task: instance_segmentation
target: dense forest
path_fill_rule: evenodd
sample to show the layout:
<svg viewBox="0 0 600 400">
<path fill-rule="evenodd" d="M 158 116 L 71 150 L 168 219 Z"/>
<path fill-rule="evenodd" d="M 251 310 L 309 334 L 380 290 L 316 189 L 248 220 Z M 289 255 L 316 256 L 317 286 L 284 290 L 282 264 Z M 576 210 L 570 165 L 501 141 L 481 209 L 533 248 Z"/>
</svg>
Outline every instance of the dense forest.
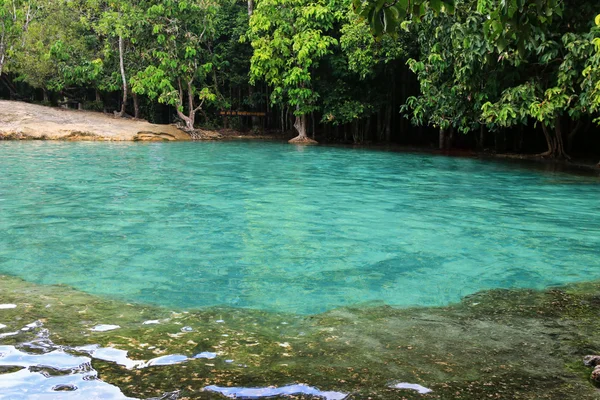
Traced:
<svg viewBox="0 0 600 400">
<path fill-rule="evenodd" d="M 595 156 L 600 152 L 598 133 L 600 98 L 600 21 L 598 0 L 376 0 L 0 0 L 0 97 L 112 113 L 117 117 L 143 118 L 156 123 L 177 123 L 190 132 L 196 126 L 245 130 L 296 131 L 296 140 L 355 143 L 383 143 L 483 149 L 499 152 L 538 153 L 546 157 Z M 228 117 L 221 114 L 225 110 L 255 112 L 256 116 Z"/>
</svg>

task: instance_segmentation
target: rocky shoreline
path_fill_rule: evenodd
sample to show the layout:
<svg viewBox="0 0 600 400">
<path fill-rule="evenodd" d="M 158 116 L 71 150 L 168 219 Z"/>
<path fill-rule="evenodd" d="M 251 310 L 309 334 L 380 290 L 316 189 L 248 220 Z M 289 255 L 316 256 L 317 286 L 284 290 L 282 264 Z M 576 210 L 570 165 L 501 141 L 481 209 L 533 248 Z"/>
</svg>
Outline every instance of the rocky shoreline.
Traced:
<svg viewBox="0 0 600 400">
<path fill-rule="evenodd" d="M 96 112 L 57 108 L 48 107 L 21 102 L 9 101 L 0 101 L 0 140 L 53 140 L 76 141 L 182 141 L 191 140 L 190 135 L 173 125 L 159 125 L 139 120 L 116 118 L 114 116 Z"/>
<path fill-rule="evenodd" d="M 113 397 L 200 399 L 215 399 L 218 391 L 223 397 L 259 391 L 283 398 L 313 394 L 316 398 L 431 399 L 568 399 L 597 399 L 598 391 L 589 378 L 589 371 L 581 361 L 582 356 L 599 352 L 597 324 L 599 281 L 545 290 L 493 290 L 469 296 L 460 303 L 444 307 L 403 309 L 386 306 L 360 306 L 336 309 L 318 315 L 300 315 L 218 307 L 187 311 L 127 303 L 82 293 L 65 286 L 42 286 L 0 275 L 0 345 L 6 350 L 0 358 L 0 380 L 13 382 L 12 389 L 16 394 L 21 386 L 9 376 L 26 374 L 10 355 L 26 357 L 36 364 L 39 357 L 60 355 L 68 362 L 85 357 L 93 369 L 82 371 L 80 375 L 93 374 L 97 384 L 122 394 Z M 49 376 L 88 382 L 70 374 L 52 370 Z"/>
</svg>

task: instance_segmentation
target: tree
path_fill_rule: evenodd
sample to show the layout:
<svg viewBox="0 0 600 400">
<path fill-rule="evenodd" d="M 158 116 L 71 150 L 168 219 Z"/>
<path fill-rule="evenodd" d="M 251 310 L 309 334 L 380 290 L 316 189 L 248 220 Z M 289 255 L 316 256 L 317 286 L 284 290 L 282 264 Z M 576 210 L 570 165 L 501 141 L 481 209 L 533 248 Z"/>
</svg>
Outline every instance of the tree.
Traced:
<svg viewBox="0 0 600 400">
<path fill-rule="evenodd" d="M 522 80 L 506 87 L 498 101 L 483 104 L 483 116 L 492 129 L 511 127 L 517 124 L 527 124 L 530 119 L 541 126 L 547 145 L 547 151 L 539 155 L 557 158 L 569 158 L 565 144 L 573 140 L 585 118 L 592 118 L 598 111 L 594 106 L 595 87 L 598 81 L 594 82 L 595 44 L 598 39 L 598 30 L 587 17 L 594 7 L 585 0 L 581 0 L 565 10 L 563 18 L 559 20 L 549 21 L 547 25 L 537 26 L 532 30 L 535 40 L 527 42 L 521 50 L 518 37 L 507 43 L 506 50 L 499 55 L 512 61 L 512 69 L 518 72 Z M 513 50 L 516 43 L 517 51 Z"/>
<path fill-rule="evenodd" d="M 123 117 L 126 113 L 126 108 L 129 90 L 128 77 L 127 71 L 138 65 L 140 60 L 139 54 L 135 48 L 138 38 L 143 31 L 146 23 L 144 16 L 143 7 L 145 2 L 137 0 L 120 0 L 118 1 L 110 1 L 102 5 L 101 11 L 98 20 L 93 27 L 98 33 L 106 38 L 107 49 L 110 53 L 115 46 L 119 62 L 118 61 L 122 93 L 122 97 L 121 110 L 114 114 L 119 117 Z M 139 118 L 139 109 L 136 98 L 135 117 Z"/>
<path fill-rule="evenodd" d="M 416 125 L 428 125 L 439 129 L 439 148 L 444 149 L 450 147 L 454 130 L 465 134 L 475 131 L 480 131 L 480 142 L 482 142 L 481 133 L 484 124 L 481 119 L 481 107 L 485 102 L 498 96 L 500 83 L 508 78 L 501 64 L 492 55 L 495 46 L 483 35 L 483 27 L 487 20 L 485 15 L 473 11 L 474 1 L 457 2 L 455 12 L 451 15 L 429 11 L 422 18 L 420 23 L 405 23 L 405 28 L 415 34 L 419 50 L 418 56 L 408 60 L 408 65 L 418 78 L 420 85 L 420 94 L 409 98 L 400 110 Z"/>
<path fill-rule="evenodd" d="M 5 67 L 12 56 L 23 44 L 23 35 L 28 31 L 30 23 L 34 20 L 40 10 L 40 6 L 36 0 L 0 0 L 0 77 Z"/>
<path fill-rule="evenodd" d="M 287 104 L 295 109 L 294 114 L 296 118 L 294 126 L 299 135 L 290 142 L 299 143 L 313 142 L 307 135 L 307 114 L 316 110 L 319 96 L 313 85 L 313 74 L 321 59 L 332 51 L 331 47 L 337 44 L 337 40 L 327 33 L 332 28 L 337 16 L 324 0 L 311 1 L 305 0 L 261 0 L 255 10 L 250 21 L 249 35 L 254 52 L 251 61 L 251 83 L 261 78 L 273 87 L 271 101 L 275 104 Z"/>
<path fill-rule="evenodd" d="M 146 16 L 153 27 L 154 43 L 151 55 L 154 63 L 138 73 L 132 79 L 132 89 L 134 93 L 147 95 L 152 99 L 157 99 L 161 103 L 175 106 L 177 114 L 185 124 L 185 129 L 190 132 L 194 131 L 196 113 L 201 110 L 205 103 L 214 101 L 216 97 L 208 83 L 208 78 L 213 66 L 207 46 L 207 42 L 215 33 L 214 17 L 220 5 L 210 0 L 162 0 L 148 8 Z M 187 114 L 184 113 L 187 105 Z"/>
</svg>

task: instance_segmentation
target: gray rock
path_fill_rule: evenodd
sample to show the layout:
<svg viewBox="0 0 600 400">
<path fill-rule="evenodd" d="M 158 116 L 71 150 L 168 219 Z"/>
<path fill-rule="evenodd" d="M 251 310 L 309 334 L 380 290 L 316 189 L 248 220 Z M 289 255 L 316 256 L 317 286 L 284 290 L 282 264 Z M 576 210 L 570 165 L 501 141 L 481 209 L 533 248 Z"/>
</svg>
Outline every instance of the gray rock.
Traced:
<svg viewBox="0 0 600 400">
<path fill-rule="evenodd" d="M 588 355 L 584 357 L 583 361 L 584 365 L 590 367 L 594 367 L 600 365 L 600 355 Z"/>
</svg>

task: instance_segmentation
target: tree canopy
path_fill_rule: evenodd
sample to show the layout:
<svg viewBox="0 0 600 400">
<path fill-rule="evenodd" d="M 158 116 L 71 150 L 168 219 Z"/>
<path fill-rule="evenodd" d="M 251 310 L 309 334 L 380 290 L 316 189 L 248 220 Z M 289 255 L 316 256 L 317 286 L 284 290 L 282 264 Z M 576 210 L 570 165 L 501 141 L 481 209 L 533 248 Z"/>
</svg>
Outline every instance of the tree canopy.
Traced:
<svg viewBox="0 0 600 400">
<path fill-rule="evenodd" d="M 583 149 L 599 142 L 593 133 L 600 122 L 600 15 L 600 10 L 593 0 L 349 0 L 51 0 L 0 0 L 0 93 L 20 99 L 40 99 L 50 105 L 74 99 L 86 108 L 166 122 L 176 122 L 192 133 L 199 122 L 204 125 L 262 129 L 296 130 L 299 141 L 308 141 L 309 134 L 332 141 L 433 143 L 443 148 L 455 145 L 487 147 L 492 137 L 497 151 L 509 139 L 545 156 L 568 158 L 573 146 Z M 257 118 L 226 119 L 218 114 L 222 110 L 260 111 L 266 114 L 261 123 Z M 508 146 L 519 152 L 523 146 Z"/>
</svg>

